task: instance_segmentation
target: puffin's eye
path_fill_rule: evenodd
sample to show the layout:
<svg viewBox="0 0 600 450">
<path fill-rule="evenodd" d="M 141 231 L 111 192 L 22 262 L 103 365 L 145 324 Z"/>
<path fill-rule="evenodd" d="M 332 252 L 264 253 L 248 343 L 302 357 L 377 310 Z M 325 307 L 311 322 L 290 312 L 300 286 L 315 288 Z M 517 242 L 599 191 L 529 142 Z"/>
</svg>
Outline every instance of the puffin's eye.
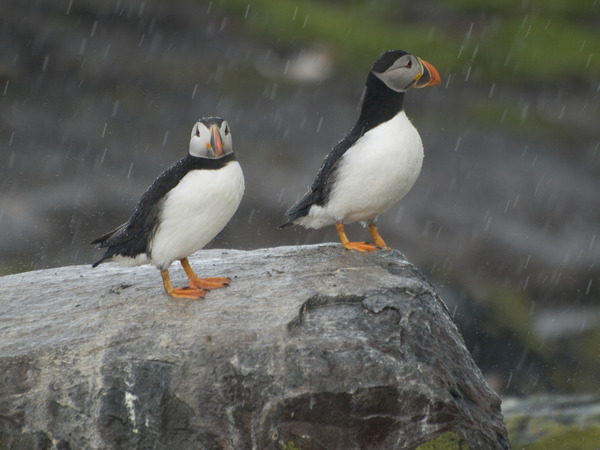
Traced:
<svg viewBox="0 0 600 450">
<path fill-rule="evenodd" d="M 200 135 L 200 131 L 199 127 L 196 127 L 196 132 L 195 134 L 198 138 Z"/>
<path fill-rule="evenodd" d="M 229 135 L 229 127 L 226 125 L 224 130 L 224 134 L 227 135 Z"/>
<path fill-rule="evenodd" d="M 412 66 L 412 60 L 409 59 L 408 63 L 406 64 L 406 68 L 410 69 Z"/>
</svg>

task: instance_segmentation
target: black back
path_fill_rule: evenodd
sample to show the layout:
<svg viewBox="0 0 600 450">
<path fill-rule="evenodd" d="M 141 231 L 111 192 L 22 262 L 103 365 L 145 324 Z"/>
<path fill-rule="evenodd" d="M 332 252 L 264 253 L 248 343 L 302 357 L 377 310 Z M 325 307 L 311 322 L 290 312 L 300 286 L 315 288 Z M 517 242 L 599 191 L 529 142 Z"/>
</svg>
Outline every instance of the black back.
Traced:
<svg viewBox="0 0 600 450">
<path fill-rule="evenodd" d="M 108 247 L 102 258 L 93 264 L 93 268 L 112 256 L 119 255 L 133 258 L 147 251 L 148 245 L 158 226 L 158 220 L 164 199 L 167 193 L 175 187 L 188 172 L 195 170 L 219 170 L 235 159 L 234 153 L 230 153 L 220 158 L 201 158 L 188 155 L 177 162 L 162 173 L 145 192 L 138 203 L 129 221 L 116 229 L 92 241 L 91 244 L 97 244 L 98 249 Z"/>
<path fill-rule="evenodd" d="M 403 107 L 404 92 L 396 92 L 386 86 L 372 71 L 381 72 L 385 71 L 399 56 L 396 51 L 384 53 L 375 64 L 367 77 L 365 93 L 359 117 L 355 125 L 350 131 L 332 150 L 326 157 L 312 185 L 306 194 L 286 212 L 286 221 L 278 228 L 283 228 L 292 224 L 295 219 L 307 215 L 310 208 L 313 204 L 322 206 L 327 202 L 336 178 L 336 172 L 341 158 L 347 150 L 353 146 L 366 132 L 391 119 L 401 111 Z"/>
</svg>

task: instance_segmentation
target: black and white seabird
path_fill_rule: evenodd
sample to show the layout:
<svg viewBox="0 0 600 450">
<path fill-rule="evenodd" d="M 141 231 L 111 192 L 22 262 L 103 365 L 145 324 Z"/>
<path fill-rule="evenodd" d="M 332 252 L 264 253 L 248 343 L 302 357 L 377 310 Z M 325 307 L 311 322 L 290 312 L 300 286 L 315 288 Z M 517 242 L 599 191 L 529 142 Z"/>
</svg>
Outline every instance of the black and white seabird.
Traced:
<svg viewBox="0 0 600 450">
<path fill-rule="evenodd" d="M 161 272 L 165 290 L 171 297 L 196 299 L 203 298 L 208 290 L 228 286 L 231 280 L 225 277 L 199 278 L 190 267 L 187 257 L 205 246 L 224 228 L 238 208 L 244 192 L 244 177 L 240 166 L 233 155 L 231 130 L 225 120 L 213 117 L 201 119 L 193 126 L 188 154 L 162 173 L 144 193 L 128 222 L 91 242 L 106 250 L 102 258 L 93 264 L 92 268 L 105 261 L 113 261 L 129 265 L 154 264 Z M 179 260 L 189 279 L 189 286 L 174 289 L 170 281 L 168 269 L 175 260 Z"/>
<path fill-rule="evenodd" d="M 424 154 L 421 138 L 403 110 L 404 93 L 412 87 L 419 88 L 440 84 L 441 79 L 436 69 L 430 64 L 406 51 L 395 50 L 383 53 L 373 65 L 366 80 L 366 88 L 359 117 L 353 128 L 332 150 L 325 159 L 312 185 L 304 196 L 286 212 L 286 220 L 279 228 L 294 224 L 316 229 L 335 224 L 344 249 L 370 252 L 380 248 L 389 249 L 379 234 L 375 219 L 407 194 L 420 174 Z M 375 245 L 364 242 L 350 242 L 344 231 L 344 224 L 362 222 L 368 226 Z"/>
</svg>

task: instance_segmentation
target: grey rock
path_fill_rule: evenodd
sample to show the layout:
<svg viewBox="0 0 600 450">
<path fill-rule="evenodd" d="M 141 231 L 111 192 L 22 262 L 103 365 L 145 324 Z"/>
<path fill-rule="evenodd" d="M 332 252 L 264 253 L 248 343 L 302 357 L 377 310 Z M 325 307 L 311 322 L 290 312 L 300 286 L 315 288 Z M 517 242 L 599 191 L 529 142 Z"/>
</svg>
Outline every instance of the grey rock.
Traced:
<svg viewBox="0 0 600 450">
<path fill-rule="evenodd" d="M 412 448 L 450 432 L 472 448 L 509 448 L 498 396 L 486 385 L 443 302 L 420 272 L 397 251 L 382 251 L 370 254 L 347 252 L 335 244 L 253 250 L 204 250 L 190 258 L 199 276 L 232 276 L 231 287 L 210 292 L 203 301 L 171 299 L 164 294 L 158 271 L 154 267 L 125 268 L 110 263 L 93 270 L 88 266 L 73 266 L 0 277 L 0 448 L 78 448 L 277 449 L 292 445 L 302 449 L 339 448 Z M 173 284 L 186 281 L 181 270 L 172 266 Z"/>
</svg>

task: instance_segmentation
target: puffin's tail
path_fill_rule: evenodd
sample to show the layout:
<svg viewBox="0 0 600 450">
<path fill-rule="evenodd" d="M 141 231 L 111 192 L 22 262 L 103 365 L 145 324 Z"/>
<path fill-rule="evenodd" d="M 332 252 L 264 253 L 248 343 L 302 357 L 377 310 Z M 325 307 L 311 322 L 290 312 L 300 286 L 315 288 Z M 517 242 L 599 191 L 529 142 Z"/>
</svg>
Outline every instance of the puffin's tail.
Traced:
<svg viewBox="0 0 600 450">
<path fill-rule="evenodd" d="M 96 262 L 92 264 L 92 268 L 94 268 L 98 266 L 100 264 L 105 261 L 105 259 L 107 258 L 103 257 L 97 261 Z"/>
<path fill-rule="evenodd" d="M 96 245 L 96 248 L 102 248 L 109 247 L 101 259 L 92 264 L 92 268 L 94 268 L 112 256 L 114 252 L 111 253 L 112 242 L 108 242 L 110 238 L 114 236 L 118 233 L 124 229 L 127 224 L 123 224 L 115 229 L 91 241 L 90 244 Z"/>
<path fill-rule="evenodd" d="M 286 218 L 285 222 L 278 226 L 279 230 L 287 227 L 293 225 L 296 219 L 307 216 L 311 207 L 315 202 L 314 194 L 312 190 L 309 190 L 302 198 L 287 210 L 285 214 Z"/>
</svg>

